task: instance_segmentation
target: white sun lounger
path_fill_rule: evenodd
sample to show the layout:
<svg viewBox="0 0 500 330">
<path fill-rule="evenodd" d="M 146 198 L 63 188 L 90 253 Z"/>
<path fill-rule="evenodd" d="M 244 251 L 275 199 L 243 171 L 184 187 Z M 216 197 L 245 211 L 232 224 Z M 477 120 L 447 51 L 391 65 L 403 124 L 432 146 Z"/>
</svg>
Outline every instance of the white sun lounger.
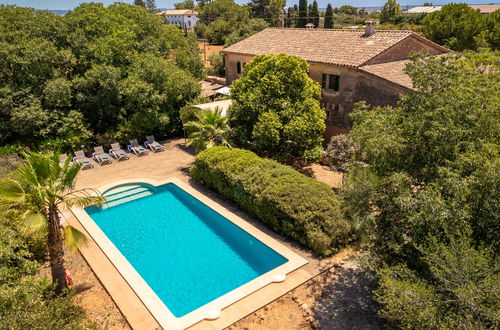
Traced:
<svg viewBox="0 0 500 330">
<path fill-rule="evenodd" d="M 153 152 L 164 151 L 164 146 L 159 143 L 155 140 L 153 136 L 147 136 L 147 140 L 148 141 L 144 142 L 145 147 L 151 149 Z"/>
<path fill-rule="evenodd" d="M 75 156 L 73 159 L 73 161 L 78 163 L 78 164 L 82 166 L 82 168 L 88 167 L 93 168 L 94 166 L 90 160 L 86 157 L 84 151 L 82 150 L 80 150 L 75 152 Z"/>
<path fill-rule="evenodd" d="M 112 163 L 111 157 L 106 153 L 105 154 L 103 147 L 101 146 L 97 146 L 99 147 L 95 147 L 94 150 L 95 151 L 92 155 L 92 156 L 101 166 L 106 163 Z"/>
<path fill-rule="evenodd" d="M 119 144 L 120 143 L 115 143 L 111 144 L 112 149 L 109 149 L 109 154 L 119 161 L 123 159 L 129 159 L 128 155 L 126 154 L 124 150 L 122 150 Z"/>
<path fill-rule="evenodd" d="M 59 163 L 61 167 L 64 166 L 65 162 L 67 161 L 68 157 L 66 153 L 64 153 L 60 155 L 60 161 Z M 74 164 L 73 163 L 71 160 L 68 165 L 68 167 L 70 167 Z"/>
<path fill-rule="evenodd" d="M 130 140 L 130 145 L 127 146 L 129 152 L 133 152 L 136 156 L 139 156 L 143 154 L 147 155 L 147 149 L 139 145 L 137 139 L 132 139 L 134 140 Z"/>
</svg>

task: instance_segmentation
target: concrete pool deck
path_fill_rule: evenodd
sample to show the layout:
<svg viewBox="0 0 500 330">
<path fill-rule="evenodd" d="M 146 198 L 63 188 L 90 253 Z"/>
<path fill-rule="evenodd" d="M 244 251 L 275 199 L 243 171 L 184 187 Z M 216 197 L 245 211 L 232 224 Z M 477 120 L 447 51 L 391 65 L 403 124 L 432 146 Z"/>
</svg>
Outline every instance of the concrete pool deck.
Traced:
<svg viewBox="0 0 500 330">
<path fill-rule="evenodd" d="M 287 248 L 308 261 L 308 264 L 288 273 L 285 281 L 280 283 L 271 283 L 224 308 L 220 317 L 212 321 L 204 320 L 190 327 L 190 329 L 222 329 L 270 303 L 331 266 L 332 262 L 328 259 L 320 260 L 310 255 L 310 253 L 296 244 L 276 234 L 238 209 L 233 205 L 223 200 L 210 190 L 191 181 L 185 170 L 194 162 L 194 156 L 182 149 L 183 139 L 169 141 L 165 146 L 165 151 L 141 157 L 131 156 L 129 160 L 106 165 L 83 171 L 79 175 L 76 188 L 99 188 L 118 181 L 142 178 L 159 181 L 175 177 L 213 202 L 210 206 L 221 213 L 228 212 L 233 213 L 244 221 L 276 240 Z M 106 255 L 75 218 L 70 218 L 69 222 L 82 231 L 91 239 L 80 250 L 84 257 L 129 323 L 133 329 L 155 329 L 162 328 L 142 301 Z"/>
</svg>

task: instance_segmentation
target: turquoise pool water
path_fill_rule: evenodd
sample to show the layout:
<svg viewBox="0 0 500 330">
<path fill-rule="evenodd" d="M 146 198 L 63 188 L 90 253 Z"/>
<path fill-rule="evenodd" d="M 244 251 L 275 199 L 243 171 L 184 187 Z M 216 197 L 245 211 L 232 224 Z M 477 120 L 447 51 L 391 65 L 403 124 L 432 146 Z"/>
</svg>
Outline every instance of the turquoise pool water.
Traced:
<svg viewBox="0 0 500 330">
<path fill-rule="evenodd" d="M 157 187 L 142 184 L 116 187 L 106 193 L 108 204 L 102 207 L 91 207 L 84 209 L 176 317 L 180 317 L 196 309 L 287 262 L 285 258 L 207 206 L 173 183 Z"/>
</svg>

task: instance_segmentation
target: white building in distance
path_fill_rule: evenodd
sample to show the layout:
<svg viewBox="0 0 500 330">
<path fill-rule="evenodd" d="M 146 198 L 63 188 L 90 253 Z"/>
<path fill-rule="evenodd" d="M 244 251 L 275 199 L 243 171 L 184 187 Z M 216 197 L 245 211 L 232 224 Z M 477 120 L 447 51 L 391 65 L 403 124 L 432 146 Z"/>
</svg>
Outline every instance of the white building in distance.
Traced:
<svg viewBox="0 0 500 330">
<path fill-rule="evenodd" d="M 191 29 L 195 26 L 199 19 L 196 11 L 189 9 L 182 9 L 180 10 L 168 10 L 157 13 L 159 15 L 163 16 L 170 24 L 179 25 L 186 29 Z"/>
</svg>

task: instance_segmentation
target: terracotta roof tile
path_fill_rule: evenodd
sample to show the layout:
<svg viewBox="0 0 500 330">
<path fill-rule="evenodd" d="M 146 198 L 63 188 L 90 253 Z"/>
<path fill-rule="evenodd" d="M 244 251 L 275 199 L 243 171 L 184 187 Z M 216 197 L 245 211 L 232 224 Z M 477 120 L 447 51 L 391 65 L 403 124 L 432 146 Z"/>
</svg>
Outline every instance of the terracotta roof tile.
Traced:
<svg viewBox="0 0 500 330">
<path fill-rule="evenodd" d="M 190 9 L 180 9 L 178 10 L 168 10 L 156 13 L 158 14 L 156 15 L 198 15 L 198 12 L 195 11 Z"/>
<path fill-rule="evenodd" d="M 393 61 L 384 63 L 362 66 L 358 68 L 361 70 L 380 77 L 384 79 L 405 87 L 409 89 L 413 89 L 412 79 L 403 71 L 405 67 L 411 60 L 402 60 L 398 61 Z"/>
<path fill-rule="evenodd" d="M 285 53 L 291 55 L 297 55 L 310 62 L 324 63 L 357 67 L 397 43 L 413 34 L 411 31 L 377 31 L 370 36 L 364 37 L 364 30 L 309 29 L 279 28 L 268 28 L 248 38 L 226 48 L 221 52 L 253 55 Z"/>
</svg>

